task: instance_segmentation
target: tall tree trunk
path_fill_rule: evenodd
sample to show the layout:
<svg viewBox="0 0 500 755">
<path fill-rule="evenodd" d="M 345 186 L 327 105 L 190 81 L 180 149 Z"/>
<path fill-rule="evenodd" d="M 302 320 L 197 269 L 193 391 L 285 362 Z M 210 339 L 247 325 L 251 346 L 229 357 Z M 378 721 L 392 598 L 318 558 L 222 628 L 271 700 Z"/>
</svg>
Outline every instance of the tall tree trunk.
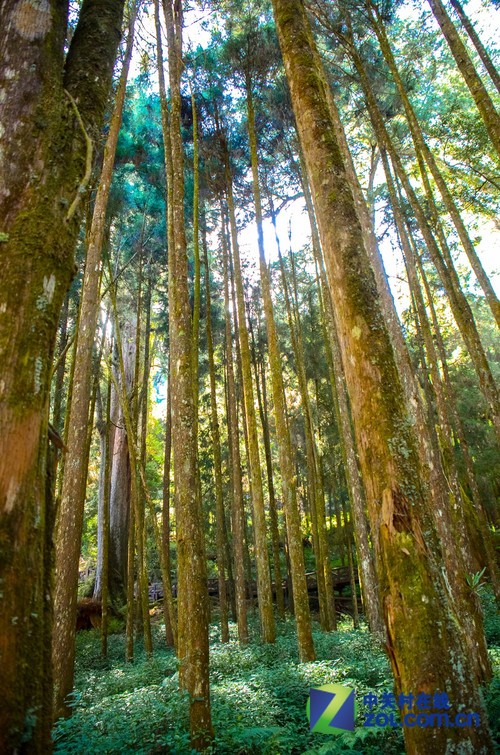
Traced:
<svg viewBox="0 0 500 755">
<path fill-rule="evenodd" d="M 316 213 L 330 284 L 335 291 L 333 301 L 364 483 L 381 587 L 387 633 L 387 649 L 398 689 L 431 692 L 445 688 L 456 706 L 483 711 L 465 637 L 440 568 L 442 554 L 432 511 L 433 505 L 426 482 L 428 471 L 419 461 L 418 442 L 410 417 L 374 278 L 328 104 L 326 75 L 320 65 L 303 3 L 299 0 L 273 0 L 277 28 L 299 133 L 315 203 Z M 494 750 L 487 730 L 436 728 L 433 732 L 405 727 L 407 752 L 438 751 L 461 745 L 484 753 Z"/>
<path fill-rule="evenodd" d="M 251 353 L 259 414 L 261 422 L 267 477 L 269 508 L 269 520 L 271 539 L 273 567 L 273 571 L 276 588 L 276 604 L 279 616 L 283 618 L 285 613 L 284 596 L 282 588 L 282 581 L 277 505 L 274 481 L 267 395 L 267 391 L 264 358 L 263 354 L 258 358 L 254 331 L 248 301 L 247 303 L 247 313 L 248 325 L 251 342 Z M 260 334 L 260 321 L 258 321 L 258 331 Z"/>
<path fill-rule="evenodd" d="M 418 277 L 417 266 L 420 268 L 421 276 L 426 279 L 416 249 L 412 248 L 411 237 L 406 227 L 385 149 L 381 151 L 388 189 L 408 275 L 409 284 L 415 301 L 418 319 L 425 347 L 439 423 L 438 427 L 443 465 L 455 497 L 458 520 L 458 538 L 469 529 L 470 534 L 466 541 L 471 544 L 478 541 L 478 527 L 481 531 L 481 548 L 487 553 L 487 562 L 493 586 L 497 595 L 499 588 L 498 572 L 495 561 L 491 540 L 478 494 L 471 462 L 466 444 L 461 449 L 464 454 L 468 479 L 471 488 L 477 516 L 477 523 L 472 523 L 469 511 L 470 504 L 461 487 L 458 475 L 454 450 L 454 432 L 462 436 L 460 419 L 455 404 L 455 398 L 449 384 L 446 379 L 447 365 L 444 353 L 441 354 L 442 379 L 439 369 L 439 358 L 434 341 L 438 344 L 441 336 L 434 312 L 434 337 L 431 330 Z M 466 550 L 471 552 L 466 558 L 466 562 L 472 564 L 472 551 L 479 557 L 479 563 L 483 561 L 482 554 L 468 545 Z M 428 290 L 429 306 L 433 312 L 432 296 Z"/>
<path fill-rule="evenodd" d="M 206 309 L 206 330 L 210 385 L 211 411 L 212 449 L 213 450 L 216 500 L 216 541 L 219 593 L 220 618 L 221 624 L 221 642 L 229 642 L 228 612 L 226 584 L 225 547 L 225 541 L 224 524 L 225 520 L 223 490 L 221 447 L 216 391 L 216 379 L 211 317 L 211 303 L 210 276 L 207 243 L 206 238 L 206 227 L 203 226 L 203 247 L 205 271 Z"/>
<path fill-rule="evenodd" d="M 136 333 L 134 383 L 131 408 L 131 417 L 134 433 L 134 457 L 136 462 L 133 467 L 131 458 L 132 473 L 136 481 L 131 490 L 136 513 L 136 537 L 138 572 L 138 599 L 139 615 L 138 633 L 142 634 L 146 656 L 151 656 L 153 652 L 151 628 L 149 609 L 149 592 L 147 566 L 146 531 L 145 503 L 139 482 L 140 468 L 139 420 L 140 404 L 140 396 L 143 390 L 143 383 L 147 384 L 146 366 L 144 362 L 144 373 L 141 375 L 141 337 L 143 313 L 143 293 L 142 288 L 143 266 L 143 246 L 145 226 L 145 216 L 144 218 L 139 244 L 138 284 L 136 310 Z"/>
<path fill-rule="evenodd" d="M 316 562 L 316 572 L 321 626 L 328 631 L 336 628 L 336 616 L 334 603 L 333 584 L 326 537 L 326 529 L 324 497 L 319 476 L 318 456 L 314 437 L 315 433 L 307 381 L 302 333 L 296 298 L 297 291 L 292 299 L 278 237 L 277 241 L 285 303 L 295 359 L 296 368 L 304 422 L 308 489 L 314 553 Z"/>
<path fill-rule="evenodd" d="M 475 29 L 465 12 L 461 3 L 459 0 L 451 0 L 449 1 L 459 17 L 463 27 L 467 33 L 498 92 L 500 93 L 500 75 L 491 58 L 484 46 Z"/>
<path fill-rule="evenodd" d="M 51 539 L 54 514 L 46 494 L 47 408 L 50 370 L 61 306 L 73 273 L 73 254 L 81 217 L 81 199 L 91 167 L 90 136 L 97 137 L 103 120 L 120 33 L 124 0 L 85 0 L 66 58 L 67 6 L 43 4 L 24 13 L 17 2 L 7 0 L 0 12 L 0 47 L 4 62 L 1 85 L 4 92 L 1 108 L 3 169 L 0 184 L 2 303 L 0 338 L 2 377 L 0 392 L 0 519 L 2 603 L 0 618 L 0 653 L 2 657 L 2 682 L 0 694 L 0 749 L 7 752 L 21 744 L 41 749 L 51 747 L 50 728 L 52 715 L 51 672 L 49 665 L 51 636 L 50 587 L 51 555 L 43 551 Z M 33 710 L 38 711 L 35 724 L 31 725 Z"/>
<path fill-rule="evenodd" d="M 225 155 L 226 187 L 230 223 L 238 315 L 238 328 L 242 367 L 243 394 L 248 425 L 249 465 L 251 480 L 258 591 L 258 600 L 263 642 L 271 643 L 275 641 L 275 625 L 273 609 L 270 568 L 268 555 L 265 512 L 258 439 L 251 370 L 251 360 L 248 331 L 245 316 L 245 302 L 234 204 L 229 156 L 226 149 Z"/>
<path fill-rule="evenodd" d="M 111 395 L 112 381 L 109 373 L 107 380 L 105 425 L 106 431 L 104 447 L 104 459 L 100 460 L 104 465 L 102 511 L 102 555 L 101 602 L 102 610 L 101 633 L 101 653 L 103 657 L 107 656 L 108 645 L 109 587 L 109 538 L 110 502 L 111 476 L 111 441 L 113 436 L 111 422 Z M 109 352 L 109 362 L 112 352 L 112 341 L 110 341 Z M 110 363 L 107 369 L 111 369 Z"/>
<path fill-rule="evenodd" d="M 263 433 L 269 496 L 269 514 L 273 559 L 273 568 L 276 591 L 276 603 L 279 616 L 284 619 L 285 612 L 284 595 L 282 586 L 283 580 L 281 566 L 279 533 L 276 496 L 274 483 L 270 432 L 264 357 L 259 364 L 256 353 L 253 331 L 249 320 L 250 333 L 252 340 L 252 358 L 254 369 L 257 398 Z"/>
<path fill-rule="evenodd" d="M 224 286 L 225 324 L 226 357 L 227 393 L 228 410 L 227 414 L 232 488 L 231 505 L 234 563 L 236 612 L 238 628 L 238 636 L 240 644 L 246 644 L 248 640 L 247 611 L 245 576 L 245 516 L 241 472 L 241 458 L 240 453 L 236 391 L 234 368 L 230 305 L 229 288 L 229 256 L 224 213 L 221 202 L 221 238 Z"/>
<path fill-rule="evenodd" d="M 473 62 L 458 32 L 449 16 L 443 3 L 439 0 L 428 0 L 433 13 L 450 48 L 451 52 L 475 102 L 497 154 L 500 158 L 500 117 L 481 79 L 476 70 Z"/>
<path fill-rule="evenodd" d="M 182 66 L 182 9 L 179 0 L 167 0 L 164 5 L 168 47 L 171 108 L 170 117 L 170 138 L 172 174 L 166 178 L 171 182 L 173 231 L 173 244 L 169 248 L 169 313 L 170 359 L 172 390 L 172 436 L 174 479 L 176 502 L 178 577 L 178 653 L 180 664 L 179 677 L 181 688 L 189 694 L 191 743 L 193 747 L 201 749 L 207 745 L 212 735 L 209 683 L 208 598 L 202 511 L 197 490 L 197 463 L 196 408 L 192 376 L 192 328 L 187 275 L 187 254 L 184 219 L 184 164 L 181 131 L 181 98 L 180 85 Z"/>
<path fill-rule="evenodd" d="M 422 131 L 407 93 L 392 52 L 389 40 L 384 28 L 383 22 L 377 9 L 370 0 L 368 10 L 371 23 L 376 33 L 383 54 L 395 82 L 402 101 L 414 144 L 421 175 L 431 196 L 432 190 L 429 185 L 423 160 L 424 158 L 435 181 L 447 211 L 451 218 L 470 263 L 498 325 L 500 328 L 500 302 L 477 254 L 461 216 L 445 180 L 442 175 L 432 152 L 425 141 Z"/>
<path fill-rule="evenodd" d="M 429 474 L 429 481 L 435 502 L 432 510 L 435 525 L 443 546 L 443 556 L 447 565 L 448 584 L 457 603 L 463 624 L 469 625 L 463 636 L 470 647 L 470 657 L 474 659 L 474 669 L 479 681 L 490 678 L 491 668 L 482 627 L 482 615 L 476 596 L 471 595 L 465 580 L 468 569 L 468 544 L 457 518 L 457 499 L 450 500 L 449 489 L 439 458 L 439 444 L 435 427 L 429 424 L 419 395 L 408 391 L 408 387 L 413 381 L 406 364 L 398 357 L 396 364 L 400 368 L 405 392 L 405 405 L 418 429 L 420 464 Z M 450 301 L 452 311 L 477 372 L 483 393 L 489 404 L 491 415 L 495 429 L 500 437 L 500 413 L 498 392 L 482 346 L 471 309 L 463 292 L 443 235 L 439 236 L 441 249 L 434 237 L 422 207 L 403 167 L 401 159 L 394 146 L 385 126 L 359 53 L 353 43 L 352 25 L 348 16 L 344 16 L 348 33 L 346 40 L 364 92 L 373 126 L 381 145 L 386 148 L 416 218 L 433 263 L 437 270 Z M 449 255 L 447 260 L 443 259 L 443 254 Z M 422 442 L 428 436 L 430 442 Z"/>
<path fill-rule="evenodd" d="M 67 449 L 58 518 L 55 560 L 54 628 L 53 633 L 54 706 L 56 716 L 69 713 L 65 700 L 73 687 L 78 569 L 83 525 L 87 464 L 81 447 L 87 434 L 92 368 L 92 352 L 100 305 L 101 256 L 105 229 L 106 213 L 119 131 L 121 124 L 129 66 L 132 54 L 135 14 L 132 13 L 129 26 L 127 46 L 110 125 L 88 242 L 80 312 L 78 338 L 75 356 L 75 377 L 69 411 Z"/>
<path fill-rule="evenodd" d="M 130 482 L 131 472 L 128 446 L 129 442 L 120 405 L 119 396 L 113 382 L 111 419 L 114 425 L 112 443 L 112 459 L 110 499 L 110 539 L 108 580 L 110 601 L 117 609 L 122 609 L 127 602 L 127 583 L 129 524 L 131 512 L 130 493 Z M 121 329 L 123 342 L 122 347 L 125 365 L 125 388 L 127 395 L 131 394 L 133 383 L 133 374 L 135 355 L 135 345 L 132 324 L 125 322 Z M 96 580 L 97 584 L 100 578 L 98 573 Z M 116 380 L 121 381 L 118 373 Z"/>
<path fill-rule="evenodd" d="M 169 378 L 167 388 L 165 432 L 165 442 L 163 476 L 162 528 L 162 549 L 165 574 L 164 583 L 164 609 L 166 640 L 168 646 L 175 647 L 176 641 L 174 630 L 176 626 L 176 620 L 172 596 L 171 569 L 170 544 L 170 489 L 171 467 L 171 443 L 172 423 L 171 400 L 171 383 Z"/>
<path fill-rule="evenodd" d="M 164 572 L 164 603 L 166 638 L 167 644 L 177 647 L 177 622 L 175 608 L 173 601 L 171 577 L 170 542 L 170 491 L 172 436 L 172 393 L 170 369 L 169 370 L 167 396 L 167 411 L 166 420 L 164 468 L 161 549 Z M 167 229 L 168 249 L 172 249 L 174 245 L 173 200 L 173 170 L 168 108 L 167 104 L 165 76 L 163 65 L 163 52 L 159 0 L 154 2 L 157 62 L 162 129 L 164 148 L 165 174 L 167 181 L 166 219 Z"/>
<path fill-rule="evenodd" d="M 253 183 L 253 196 L 255 205 L 259 253 L 260 275 L 262 289 L 271 374 L 271 381 L 274 413 L 282 479 L 282 490 L 287 530 L 293 589 L 298 648 L 301 661 L 307 662 L 315 659 L 315 654 L 312 633 L 300 522 L 296 493 L 293 455 L 290 434 L 286 416 L 285 397 L 280 350 L 274 314 L 274 308 L 271 295 L 271 282 L 265 257 L 261 197 L 258 167 L 257 140 L 255 130 L 255 119 L 251 81 L 247 75 L 246 89 L 248 124 Z"/>
<path fill-rule="evenodd" d="M 355 572 L 352 548 L 353 533 L 349 523 L 348 527 L 347 508 L 344 500 L 342 498 L 342 507 L 344 522 L 344 535 L 347 553 L 348 555 L 348 565 L 349 571 L 351 592 L 352 596 L 353 616 L 353 626 L 356 630 L 359 626 L 359 621 Z"/>
<path fill-rule="evenodd" d="M 360 55 L 351 40 L 349 47 L 349 51 L 358 73 L 374 129 L 381 146 L 385 147 L 394 166 L 396 174 L 401 183 L 420 228 L 433 263 L 437 270 L 449 299 L 452 312 L 477 373 L 481 389 L 489 406 L 492 420 L 498 437 L 500 438 L 500 402 L 496 385 L 483 349 L 471 308 L 463 292 L 454 266 L 446 264 L 413 188 L 403 167 L 401 159 L 395 149 L 384 122 L 376 101 Z"/>
</svg>

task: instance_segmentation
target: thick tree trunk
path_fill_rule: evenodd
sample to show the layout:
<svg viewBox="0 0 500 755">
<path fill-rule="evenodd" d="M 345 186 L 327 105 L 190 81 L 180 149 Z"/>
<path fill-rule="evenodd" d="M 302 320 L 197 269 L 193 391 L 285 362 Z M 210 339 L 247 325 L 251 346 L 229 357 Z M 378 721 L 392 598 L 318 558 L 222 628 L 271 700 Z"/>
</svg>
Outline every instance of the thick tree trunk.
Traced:
<svg viewBox="0 0 500 755">
<path fill-rule="evenodd" d="M 45 544 L 50 542 L 53 515 L 46 497 L 46 469 L 48 380 L 61 305 L 73 273 L 73 252 L 81 216 L 78 198 L 85 190 L 86 161 L 90 171 L 91 155 L 82 126 L 96 138 L 102 124 L 120 32 L 124 0 L 85 0 L 66 60 L 64 54 L 68 7 L 57 3 L 29 6 L 26 13 L 17 1 L 7 0 L 0 10 L 0 46 L 3 62 L 1 87 L 4 92 L 1 108 L 3 169 L 0 181 L 0 253 L 2 276 L 2 316 L 0 326 L 0 347 L 2 370 L 0 393 L 0 520 L 2 603 L 0 618 L 0 652 L 2 659 L 2 683 L 0 693 L 0 749 L 7 752 L 23 741 L 33 749 L 50 748 L 51 709 L 50 669 L 45 666 L 50 653 L 50 577 L 51 561 L 43 557 Z M 32 726 L 33 710 L 37 720 Z"/>
<path fill-rule="evenodd" d="M 454 508 L 457 528 L 457 544 L 469 529 L 469 534 L 462 546 L 465 552 L 464 560 L 470 573 L 479 570 L 473 567 L 473 556 L 476 556 L 476 566 L 483 563 L 483 548 L 487 558 L 488 569 L 497 596 L 499 589 L 498 572 L 495 561 L 490 534 L 487 527 L 478 494 L 467 446 L 461 448 L 465 455 L 466 469 L 473 496 L 477 518 L 475 523 L 471 521 L 469 500 L 464 494 L 459 479 L 454 450 L 454 433 L 460 433 L 460 421 L 455 404 L 455 398 L 446 380 L 447 365 L 445 355 L 441 358 L 442 378 L 439 369 L 439 359 L 434 338 L 438 344 L 441 338 L 437 321 L 434 322 L 434 334 L 432 333 L 418 276 L 417 266 L 421 267 L 418 254 L 412 246 L 409 233 L 406 227 L 385 149 L 381 151 L 388 189 L 408 275 L 409 284 L 416 306 L 416 311 L 426 353 L 426 359 L 432 383 L 428 386 L 431 393 L 431 406 L 435 402 L 439 424 L 437 428 L 440 444 L 443 467 L 449 481 L 456 504 Z M 473 543 L 478 543 L 479 530 L 481 530 L 481 555 L 477 546 L 473 548 Z M 429 307 L 433 310 L 432 298 L 428 292 Z M 420 269 L 421 275 L 425 278 L 424 269 Z"/>
<path fill-rule="evenodd" d="M 330 285 L 336 291 L 333 301 L 365 488 L 382 594 L 387 634 L 387 647 L 398 691 L 431 692 L 446 689 L 457 709 L 484 711 L 460 622 L 440 568 L 441 554 L 427 484 L 428 470 L 419 462 L 418 441 L 410 419 L 403 389 L 364 240 L 329 109 L 325 75 L 319 63 L 303 3 L 299 0 L 273 0 L 277 28 L 299 133 L 312 189 Z M 492 752 L 493 746 L 486 728 L 424 730 L 405 727 L 407 752 L 439 752 L 458 746 L 479 752 Z"/>
</svg>

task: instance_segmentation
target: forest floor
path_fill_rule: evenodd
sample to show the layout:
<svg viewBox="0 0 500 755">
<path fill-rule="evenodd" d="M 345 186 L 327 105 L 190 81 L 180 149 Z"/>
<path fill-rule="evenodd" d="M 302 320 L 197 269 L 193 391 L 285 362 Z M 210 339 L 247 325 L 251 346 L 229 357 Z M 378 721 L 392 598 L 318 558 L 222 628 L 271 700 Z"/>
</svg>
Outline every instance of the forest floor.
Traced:
<svg viewBox="0 0 500 755">
<path fill-rule="evenodd" d="M 316 662 L 298 663 L 292 618 L 279 622 L 276 645 L 262 645 L 257 640 L 257 619 L 255 615 L 250 623 L 253 636 L 251 644 L 243 648 L 238 645 L 235 625 L 231 625 L 231 638 L 228 644 L 220 643 L 218 626 L 213 622 L 210 631 L 212 715 L 216 738 L 210 752 L 216 755 L 334 755 L 341 753 L 368 755 L 400 755 L 405 752 L 401 729 L 356 727 L 355 731 L 335 735 L 311 734 L 306 713 L 309 688 L 331 683 L 355 687 L 358 704 L 357 723 L 364 719 L 363 697 L 369 693 L 392 692 L 393 685 L 389 665 L 383 652 L 373 641 L 366 628 L 354 630 L 350 620 L 341 621 L 338 632 L 325 634 L 315 625 Z M 101 753 L 125 755 L 129 753 L 191 753 L 187 728 L 187 702 L 179 692 L 176 657 L 163 643 L 163 626 L 158 619 L 153 625 L 155 644 L 153 659 L 146 659 L 141 643 L 137 643 L 134 663 L 125 663 L 125 638 L 123 634 L 110 635 L 108 659 L 100 657 L 100 631 L 80 632 L 77 637 L 77 662 L 72 718 L 57 721 L 54 730 L 55 752 L 83 755 Z M 500 753 L 500 618 L 490 594 L 483 595 L 485 613 L 485 627 L 494 669 L 494 679 L 486 694 L 488 714 Z"/>
</svg>

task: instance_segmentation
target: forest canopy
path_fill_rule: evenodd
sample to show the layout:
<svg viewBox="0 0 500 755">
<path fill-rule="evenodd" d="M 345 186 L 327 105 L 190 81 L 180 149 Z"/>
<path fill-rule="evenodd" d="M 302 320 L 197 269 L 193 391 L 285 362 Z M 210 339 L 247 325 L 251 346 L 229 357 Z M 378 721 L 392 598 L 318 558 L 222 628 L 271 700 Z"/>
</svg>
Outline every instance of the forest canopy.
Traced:
<svg viewBox="0 0 500 755">
<path fill-rule="evenodd" d="M 68 5 L 45 0 L 5 0 L 0 9 L 0 641 L 0 751 L 5 752 L 395 753 L 493 753 L 500 744 L 500 494 L 499 303 L 500 97 L 498 3 L 485 0 L 199 0 L 79 0 Z"/>
</svg>

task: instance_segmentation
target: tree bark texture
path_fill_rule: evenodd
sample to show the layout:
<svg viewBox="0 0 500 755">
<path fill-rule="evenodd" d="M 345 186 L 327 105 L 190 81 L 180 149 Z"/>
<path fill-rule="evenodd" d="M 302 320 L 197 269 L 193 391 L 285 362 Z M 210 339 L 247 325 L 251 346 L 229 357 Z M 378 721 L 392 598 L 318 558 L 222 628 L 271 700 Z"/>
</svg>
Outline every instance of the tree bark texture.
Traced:
<svg viewBox="0 0 500 755">
<path fill-rule="evenodd" d="M 440 0 L 428 0 L 429 4 L 454 57 L 455 61 L 474 100 L 498 156 L 500 159 L 500 116 L 483 83 L 475 68 L 474 64 L 457 30 L 448 14 L 444 5 Z"/>
<path fill-rule="evenodd" d="M 84 0 L 66 59 L 64 53 L 67 24 L 67 5 L 55 3 L 21 3 L 7 0 L 0 11 L 1 86 L 4 93 L 1 107 L 3 167 L 0 183 L 0 254 L 2 274 L 2 316 L 0 322 L 1 383 L 0 388 L 0 523 L 2 598 L 0 617 L 0 648 L 3 678 L 0 693 L 0 750 L 9 751 L 25 737 L 34 749 L 50 746 L 51 695 L 45 648 L 50 647 L 51 628 L 45 605 L 50 598 L 45 587 L 50 583 L 44 571 L 43 547 L 53 534 L 47 529 L 53 518 L 45 498 L 46 416 L 49 372 L 53 354 L 60 308 L 73 273 L 73 252 L 82 214 L 80 202 L 91 165 L 90 138 L 97 138 L 104 115 L 121 28 L 124 0 Z"/>
<path fill-rule="evenodd" d="M 230 468 L 232 486 L 231 505 L 231 518 L 232 526 L 236 613 L 238 628 L 238 636 L 240 644 L 248 644 L 247 606 L 245 576 L 245 514 L 242 483 L 242 471 L 239 439 L 237 401 L 234 368 L 229 286 L 229 262 L 228 243 L 223 209 L 221 204 L 221 238 L 224 285 L 226 360 L 227 398 L 228 409 L 227 417 L 230 452 Z"/>
<path fill-rule="evenodd" d="M 227 199 L 229 212 L 236 291 L 236 302 L 238 313 L 238 329 L 242 368 L 243 395 L 248 426 L 249 469 L 251 478 L 253 513 L 257 574 L 258 598 L 262 637 L 264 642 L 275 642 L 275 626 L 272 597 L 270 568 L 267 541 L 265 510 L 254 398 L 251 370 L 251 357 L 248 330 L 246 323 L 244 293 L 232 187 L 232 181 L 228 153 L 225 157 Z"/>
<path fill-rule="evenodd" d="M 476 705 L 483 711 L 465 638 L 459 628 L 460 620 L 440 570 L 441 546 L 436 532 L 427 482 L 428 472 L 419 461 L 418 440 L 412 425 L 378 293 L 328 104 L 326 78 L 318 59 L 303 2 L 296 0 L 273 0 L 276 23 L 300 138 L 310 180 L 333 299 L 341 349 L 368 506 L 387 630 L 387 648 L 398 690 L 431 691 L 446 689 L 457 707 Z M 436 752 L 459 747 L 468 752 L 493 752 L 490 736 L 484 727 L 480 730 L 436 729 L 431 732 L 405 727 L 406 748 L 409 753 Z"/>
<path fill-rule="evenodd" d="M 104 152 L 104 157 L 88 240 L 79 319 L 72 394 L 69 409 L 67 447 L 61 497 L 58 511 L 55 568 L 54 620 L 53 639 L 54 702 L 56 717 L 67 712 L 64 700 L 73 687 L 74 649 L 76 625 L 76 609 L 78 586 L 78 568 L 82 535 L 88 460 L 82 452 L 82 445 L 88 431 L 92 368 L 92 353 L 100 306 L 101 257 L 105 228 L 107 206 L 122 115 L 134 36 L 134 15 L 132 15 L 128 33 L 127 46 Z"/>
<path fill-rule="evenodd" d="M 173 243 L 169 248 L 169 320 L 170 346 L 170 377 L 172 385 L 172 437 L 174 478 L 176 502 L 178 575 L 178 653 L 180 664 L 179 678 L 181 687 L 188 692 L 190 700 L 190 726 L 192 746 L 201 749 L 208 743 L 212 735 L 209 686 L 208 597 L 202 511 L 197 490 L 197 447 L 195 405 L 192 375 L 192 328 L 187 275 L 187 252 L 184 219 L 184 164 L 181 131 L 181 101 L 180 84 L 182 68 L 182 7 L 178 0 L 164 2 L 168 47 L 171 108 L 170 113 L 170 142 L 172 165 L 171 181 L 173 236 Z"/>
<path fill-rule="evenodd" d="M 247 78 L 246 86 L 248 127 L 253 183 L 253 195 L 256 213 L 260 274 L 270 363 L 274 418 L 276 423 L 276 435 L 278 444 L 282 482 L 283 504 L 287 529 L 293 589 L 298 648 L 301 661 L 307 662 L 315 659 L 315 653 L 311 625 L 300 521 L 296 492 L 296 481 L 294 471 L 294 464 L 290 432 L 287 421 L 281 357 L 272 301 L 270 276 L 265 257 L 262 208 L 258 166 L 257 139 L 255 129 L 255 117 L 251 85 L 251 81 Z"/>
</svg>

